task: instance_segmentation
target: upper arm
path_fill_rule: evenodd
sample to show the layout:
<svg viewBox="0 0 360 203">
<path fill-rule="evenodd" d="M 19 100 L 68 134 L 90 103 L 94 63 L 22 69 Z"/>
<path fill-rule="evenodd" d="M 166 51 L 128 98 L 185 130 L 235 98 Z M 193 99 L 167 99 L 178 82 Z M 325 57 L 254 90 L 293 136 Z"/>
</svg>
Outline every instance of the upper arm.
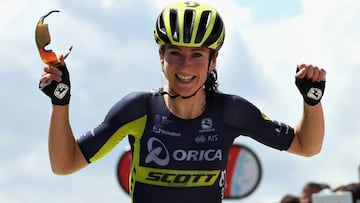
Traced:
<svg viewBox="0 0 360 203">
<path fill-rule="evenodd" d="M 63 173 L 68 174 L 73 173 L 71 172 L 77 171 L 89 165 L 89 163 L 84 156 L 77 142 L 74 145 L 74 159 L 72 171 L 67 171 L 69 172 L 63 171 Z"/>
<path fill-rule="evenodd" d="M 311 106 L 304 104 L 304 112 L 302 117 L 298 123 L 294 128 L 295 132 L 294 138 L 288 150 L 289 152 L 303 156 L 308 156 L 306 157 L 312 156 L 318 154 L 321 150 L 324 137 L 324 119 L 321 104 L 321 103 L 315 106 Z"/>
<path fill-rule="evenodd" d="M 238 128 L 240 132 L 256 140 L 261 143 L 274 148 L 281 150 L 287 150 L 292 142 L 294 135 L 294 129 L 290 126 L 284 123 L 276 121 L 271 119 L 262 112 L 254 105 L 246 100 L 242 98 L 237 96 L 233 96 L 231 100 L 226 104 L 226 119 L 228 123 L 233 126 Z"/>
<path fill-rule="evenodd" d="M 80 150 L 85 158 L 89 163 L 98 160 L 114 148 L 123 138 L 129 134 L 140 133 L 141 129 L 145 126 L 147 109 L 146 100 L 145 94 L 138 93 L 134 93 L 125 97 L 112 107 L 106 116 L 103 122 L 94 129 L 90 130 L 80 137 L 78 141 Z"/>
</svg>

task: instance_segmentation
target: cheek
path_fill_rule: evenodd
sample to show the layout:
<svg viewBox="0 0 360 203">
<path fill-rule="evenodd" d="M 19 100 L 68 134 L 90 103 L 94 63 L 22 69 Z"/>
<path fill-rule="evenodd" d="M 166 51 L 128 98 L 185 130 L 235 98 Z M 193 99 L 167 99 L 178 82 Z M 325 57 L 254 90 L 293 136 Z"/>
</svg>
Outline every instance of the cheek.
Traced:
<svg viewBox="0 0 360 203">
<path fill-rule="evenodd" d="M 164 61 L 161 63 L 166 64 L 169 66 L 173 66 L 180 63 L 179 61 L 180 59 L 178 57 L 170 55 L 166 55 L 163 59 L 162 61 Z"/>
<path fill-rule="evenodd" d="M 166 62 L 162 64 L 162 72 L 164 77 L 168 80 L 169 80 L 169 69 L 167 64 L 166 63 Z"/>
</svg>

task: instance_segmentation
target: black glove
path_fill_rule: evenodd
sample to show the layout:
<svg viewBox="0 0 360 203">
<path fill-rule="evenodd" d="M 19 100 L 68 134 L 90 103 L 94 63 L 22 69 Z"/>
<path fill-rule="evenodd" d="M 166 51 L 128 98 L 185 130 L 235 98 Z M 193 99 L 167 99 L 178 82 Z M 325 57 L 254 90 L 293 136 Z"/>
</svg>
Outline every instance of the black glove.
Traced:
<svg viewBox="0 0 360 203">
<path fill-rule="evenodd" d="M 62 73 L 62 78 L 61 82 L 58 82 L 51 80 L 44 84 L 40 82 L 39 86 L 40 90 L 44 92 L 45 94 L 51 98 L 51 100 L 52 104 L 57 105 L 65 105 L 69 104 L 70 100 L 70 82 L 69 73 L 66 66 L 67 65 L 63 66 L 59 64 L 60 65 L 56 65 L 56 69 L 57 67 Z"/>
<path fill-rule="evenodd" d="M 318 82 L 313 82 L 310 80 L 305 78 L 299 79 L 301 78 L 296 78 L 295 83 L 297 87 L 302 95 L 305 102 L 309 105 L 314 106 L 319 103 L 324 93 L 325 87 L 325 80 Z"/>
</svg>

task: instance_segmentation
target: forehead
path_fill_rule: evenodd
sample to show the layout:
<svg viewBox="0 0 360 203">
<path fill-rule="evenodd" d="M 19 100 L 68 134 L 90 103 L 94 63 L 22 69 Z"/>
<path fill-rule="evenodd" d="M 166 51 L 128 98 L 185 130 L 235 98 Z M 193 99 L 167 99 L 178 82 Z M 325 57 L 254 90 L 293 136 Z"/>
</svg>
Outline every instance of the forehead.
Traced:
<svg viewBox="0 0 360 203">
<path fill-rule="evenodd" d="M 210 50 L 210 49 L 203 47 L 189 47 L 181 46 L 171 45 L 167 45 L 166 44 L 165 49 L 175 49 L 181 51 L 201 51 L 206 52 Z"/>
</svg>

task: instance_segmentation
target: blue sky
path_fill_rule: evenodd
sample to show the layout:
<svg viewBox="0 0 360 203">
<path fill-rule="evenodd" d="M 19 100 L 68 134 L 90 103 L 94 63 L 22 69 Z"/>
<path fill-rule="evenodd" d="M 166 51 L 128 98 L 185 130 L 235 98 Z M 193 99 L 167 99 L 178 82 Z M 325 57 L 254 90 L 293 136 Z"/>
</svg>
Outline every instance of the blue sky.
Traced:
<svg viewBox="0 0 360 203">
<path fill-rule="evenodd" d="M 300 0 L 274 0 L 270 1 L 252 0 L 235 0 L 235 3 L 242 7 L 250 9 L 252 13 L 252 19 L 254 23 L 266 23 L 284 18 L 292 18 L 300 14 L 302 10 L 302 5 Z"/>
<path fill-rule="evenodd" d="M 1 121 L 0 136 L 0 200 L 7 203 L 34 202 L 131 202 L 117 183 L 115 169 L 120 155 L 128 145 L 126 139 L 106 157 L 83 170 L 69 176 L 57 176 L 51 173 L 47 149 L 47 133 L 50 109 L 50 102 L 37 88 L 43 65 L 37 53 L 34 38 L 35 25 L 40 16 L 54 9 L 61 10 L 46 19 L 52 35 L 52 47 L 58 54 L 66 52 L 70 45 L 74 45 L 73 51 L 67 60 L 72 82 L 71 121 L 74 133 L 78 136 L 97 125 L 112 105 L 129 92 L 156 88 L 162 85 L 157 47 L 153 39 L 152 30 L 157 15 L 169 0 L 115 0 L 84 1 L 0 0 L 0 63 Z M 294 84 L 295 67 L 299 63 L 311 63 L 327 68 L 327 83 L 323 103 L 326 120 L 326 136 L 321 154 L 311 158 L 301 157 L 269 148 L 247 138 L 241 137 L 235 141 L 247 145 L 259 155 L 264 171 L 262 180 L 256 191 L 250 197 L 237 201 L 249 203 L 277 202 L 286 193 L 299 194 L 302 186 L 309 181 L 325 182 L 334 187 L 358 180 L 357 167 L 360 163 L 358 153 L 360 138 L 360 123 L 358 116 L 360 97 L 356 90 L 359 85 L 360 65 L 360 28 L 358 24 L 360 17 L 360 3 L 356 0 L 278 0 L 270 2 L 230 0 L 207 0 L 208 4 L 217 8 L 226 23 L 227 36 L 218 60 L 219 81 L 221 91 L 242 96 L 250 100 L 271 118 L 293 125 L 301 118 L 302 100 Z"/>
</svg>

